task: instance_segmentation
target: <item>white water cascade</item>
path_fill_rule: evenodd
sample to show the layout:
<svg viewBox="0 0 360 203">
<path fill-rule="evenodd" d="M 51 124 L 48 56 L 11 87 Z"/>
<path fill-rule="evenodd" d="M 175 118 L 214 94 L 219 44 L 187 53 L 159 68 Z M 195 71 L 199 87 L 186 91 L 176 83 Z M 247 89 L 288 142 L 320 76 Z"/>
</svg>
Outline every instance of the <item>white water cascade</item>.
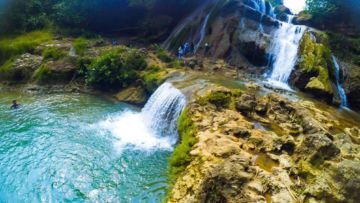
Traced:
<svg viewBox="0 0 360 203">
<path fill-rule="evenodd" d="M 337 61 L 336 57 L 334 56 L 332 56 L 333 61 L 335 69 L 335 73 L 336 85 L 341 102 L 341 107 L 348 107 L 347 97 L 344 89 L 341 84 L 340 77 L 340 70 L 341 72 L 340 66 Z"/>
<path fill-rule="evenodd" d="M 207 14 L 203 22 L 200 32 L 199 38 L 195 46 L 195 48 L 194 52 L 196 53 L 204 39 L 206 35 L 206 29 L 208 22 L 211 13 Z"/>
<path fill-rule="evenodd" d="M 171 150 L 173 146 L 177 141 L 178 137 L 176 128 L 177 120 L 179 116 L 186 104 L 186 99 L 184 95 L 170 83 L 165 83 L 159 87 L 149 100 L 141 112 L 128 111 L 120 113 L 119 115 L 108 118 L 107 120 L 100 123 L 100 127 L 109 131 L 117 140 L 115 143 L 115 148 L 120 152 L 125 148 L 129 146 L 134 149 L 151 151 L 153 149 L 167 149 Z"/>
<path fill-rule="evenodd" d="M 306 28 L 305 26 L 298 26 L 291 24 L 293 16 L 289 16 L 289 20 L 288 23 L 282 23 L 280 27 L 274 34 L 273 40 L 270 49 L 270 53 L 274 56 L 273 61 L 272 70 L 271 74 L 269 78 L 269 83 L 277 87 L 285 89 L 290 89 L 287 83 L 293 69 L 295 65 L 297 60 L 298 52 L 299 45 Z"/>
</svg>

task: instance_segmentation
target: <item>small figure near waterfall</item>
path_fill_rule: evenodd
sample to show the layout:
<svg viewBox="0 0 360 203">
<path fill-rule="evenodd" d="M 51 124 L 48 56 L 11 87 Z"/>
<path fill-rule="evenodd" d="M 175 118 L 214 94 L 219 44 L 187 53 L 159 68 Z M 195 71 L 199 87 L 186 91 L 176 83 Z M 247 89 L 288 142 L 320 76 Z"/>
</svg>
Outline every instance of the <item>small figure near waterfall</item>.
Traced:
<svg viewBox="0 0 360 203">
<path fill-rule="evenodd" d="M 210 46 L 208 43 L 205 43 L 204 56 L 207 56 L 209 54 Z"/>
<path fill-rule="evenodd" d="M 14 109 L 12 110 L 17 109 L 21 106 L 17 103 L 17 101 L 16 100 L 13 100 L 12 104 L 13 103 L 11 107 L 11 109 Z"/>
<path fill-rule="evenodd" d="M 184 53 L 183 46 L 181 45 L 178 49 L 178 58 L 181 59 L 182 58 Z"/>
</svg>

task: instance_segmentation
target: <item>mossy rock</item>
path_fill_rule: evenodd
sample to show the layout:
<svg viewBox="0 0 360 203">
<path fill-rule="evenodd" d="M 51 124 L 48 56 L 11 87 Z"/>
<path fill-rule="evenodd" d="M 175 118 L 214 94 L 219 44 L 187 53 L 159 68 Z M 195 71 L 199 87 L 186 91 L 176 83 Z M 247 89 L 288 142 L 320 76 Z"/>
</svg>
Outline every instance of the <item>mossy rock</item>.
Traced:
<svg viewBox="0 0 360 203">
<path fill-rule="evenodd" d="M 77 72 L 77 69 L 76 62 L 72 61 L 69 59 L 62 59 L 64 60 L 55 61 L 51 61 L 44 64 L 39 67 L 34 73 L 32 77 L 35 81 L 41 84 L 52 84 L 63 83 L 67 83 L 72 80 Z"/>
<path fill-rule="evenodd" d="M 304 35 L 301 41 L 300 46 L 299 55 L 299 59 L 294 72 L 291 77 L 291 83 L 300 89 L 304 91 L 312 94 L 318 97 L 326 96 L 326 100 L 331 100 L 334 93 L 332 87 L 331 83 L 334 77 L 331 77 L 331 75 L 334 71 L 334 65 L 332 59 L 330 50 L 328 46 L 328 39 L 325 33 L 321 33 L 311 32 L 307 31 Z"/>
</svg>

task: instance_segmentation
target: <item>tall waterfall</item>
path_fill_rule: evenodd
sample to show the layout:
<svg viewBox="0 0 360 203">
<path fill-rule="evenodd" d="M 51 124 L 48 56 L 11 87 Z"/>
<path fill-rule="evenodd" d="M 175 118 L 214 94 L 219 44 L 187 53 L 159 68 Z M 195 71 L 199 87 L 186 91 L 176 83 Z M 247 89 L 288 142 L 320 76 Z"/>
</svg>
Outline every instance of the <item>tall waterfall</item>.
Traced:
<svg viewBox="0 0 360 203">
<path fill-rule="evenodd" d="M 297 59 L 299 45 L 306 28 L 305 26 L 298 26 L 291 24 L 293 17 L 289 15 L 289 19 L 288 23 L 282 23 L 280 27 L 274 34 L 273 40 L 270 49 L 270 53 L 274 56 L 273 60 L 272 71 L 268 82 L 273 83 L 273 84 L 282 88 L 289 89 L 287 83 L 291 73 L 296 63 Z"/>
<path fill-rule="evenodd" d="M 346 107 L 348 106 L 347 97 L 344 89 L 341 84 L 340 76 L 340 72 L 341 70 L 340 65 L 339 65 L 335 56 L 332 56 L 333 61 L 335 69 L 335 73 L 336 85 L 340 99 L 341 99 L 341 105 L 342 107 Z"/>
<path fill-rule="evenodd" d="M 208 14 L 207 14 L 204 20 L 200 31 L 199 38 L 195 46 L 195 51 L 194 49 L 195 53 L 196 53 L 200 46 L 206 35 L 206 29 L 208 22 L 211 13 L 210 13 Z"/>
<path fill-rule="evenodd" d="M 171 149 L 178 139 L 176 125 L 179 116 L 186 104 L 186 99 L 184 95 L 170 83 L 165 83 L 159 87 L 149 100 L 141 112 L 136 112 L 132 111 L 122 112 L 118 115 L 110 117 L 105 121 L 100 123 L 100 127 L 107 129 L 112 133 L 117 140 L 115 144 L 115 148 L 120 151 L 129 146 L 136 149 L 143 150 L 151 150 L 155 148 Z"/>
</svg>

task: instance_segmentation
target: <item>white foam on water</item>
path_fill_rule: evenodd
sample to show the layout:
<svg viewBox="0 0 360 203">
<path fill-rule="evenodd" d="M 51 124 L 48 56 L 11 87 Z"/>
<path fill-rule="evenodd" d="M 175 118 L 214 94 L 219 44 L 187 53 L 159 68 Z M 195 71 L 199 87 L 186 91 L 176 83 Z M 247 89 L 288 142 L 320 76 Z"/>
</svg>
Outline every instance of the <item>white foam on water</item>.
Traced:
<svg viewBox="0 0 360 203">
<path fill-rule="evenodd" d="M 163 83 L 151 97 L 141 112 L 128 111 L 124 112 L 117 116 L 111 117 L 104 121 L 100 122 L 100 127 L 109 131 L 117 140 L 115 143 L 115 147 L 119 152 L 128 147 L 133 149 L 149 151 L 157 149 L 173 150 L 172 149 L 178 138 L 176 126 L 177 120 L 186 103 L 186 98 L 181 92 L 169 83 Z"/>
</svg>

